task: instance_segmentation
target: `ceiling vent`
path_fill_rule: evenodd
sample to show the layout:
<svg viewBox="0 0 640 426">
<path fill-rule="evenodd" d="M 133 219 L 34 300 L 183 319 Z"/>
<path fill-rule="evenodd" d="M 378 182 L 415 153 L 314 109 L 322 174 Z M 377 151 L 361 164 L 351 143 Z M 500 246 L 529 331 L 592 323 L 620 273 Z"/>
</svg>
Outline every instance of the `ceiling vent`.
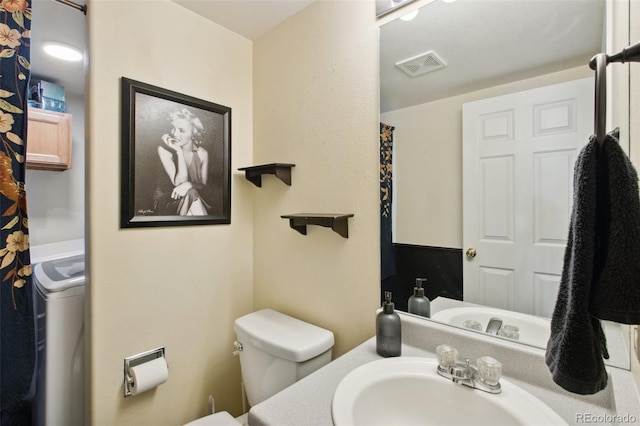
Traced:
<svg viewBox="0 0 640 426">
<path fill-rule="evenodd" d="M 415 77 L 444 68 L 446 64 L 435 52 L 430 51 L 396 63 L 396 66 L 406 73 L 411 77 Z"/>
</svg>

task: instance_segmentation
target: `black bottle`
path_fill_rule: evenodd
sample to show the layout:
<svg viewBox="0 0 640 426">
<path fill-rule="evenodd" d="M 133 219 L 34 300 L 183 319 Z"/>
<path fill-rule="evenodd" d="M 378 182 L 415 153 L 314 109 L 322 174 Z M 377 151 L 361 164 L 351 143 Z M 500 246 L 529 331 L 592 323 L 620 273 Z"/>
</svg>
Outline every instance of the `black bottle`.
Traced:
<svg viewBox="0 0 640 426">
<path fill-rule="evenodd" d="M 414 288 L 414 294 L 409 298 L 408 303 L 408 312 L 414 314 L 429 318 L 430 316 L 430 300 L 424 295 L 425 291 L 423 287 L 423 283 L 427 280 L 423 278 L 416 278 L 416 285 Z"/>
<path fill-rule="evenodd" d="M 395 357 L 401 355 L 401 321 L 399 316 L 394 309 L 394 305 L 391 301 L 391 292 L 385 292 L 385 300 L 382 306 L 382 311 L 376 316 L 376 349 L 378 354 L 384 357 Z"/>
</svg>

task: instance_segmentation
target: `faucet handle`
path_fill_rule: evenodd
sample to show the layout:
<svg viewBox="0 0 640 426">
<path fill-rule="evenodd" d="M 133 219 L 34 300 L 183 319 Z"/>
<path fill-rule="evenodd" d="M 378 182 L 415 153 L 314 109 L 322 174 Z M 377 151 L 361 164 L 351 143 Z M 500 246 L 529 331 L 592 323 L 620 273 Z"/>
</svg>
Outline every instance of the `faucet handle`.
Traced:
<svg viewBox="0 0 640 426">
<path fill-rule="evenodd" d="M 502 364 L 494 358 L 487 356 L 483 356 L 477 360 L 477 367 L 480 377 L 483 381 L 489 385 L 494 386 L 498 385 L 502 370 Z"/>
<path fill-rule="evenodd" d="M 519 340 L 519 328 L 516 326 L 509 325 L 505 324 L 504 323 L 500 329 L 499 329 L 497 334 L 504 337 L 515 340 Z"/>
<path fill-rule="evenodd" d="M 436 355 L 438 363 L 440 367 L 448 370 L 456 365 L 458 357 L 458 351 L 454 348 L 445 344 L 441 344 L 436 349 Z"/>
</svg>

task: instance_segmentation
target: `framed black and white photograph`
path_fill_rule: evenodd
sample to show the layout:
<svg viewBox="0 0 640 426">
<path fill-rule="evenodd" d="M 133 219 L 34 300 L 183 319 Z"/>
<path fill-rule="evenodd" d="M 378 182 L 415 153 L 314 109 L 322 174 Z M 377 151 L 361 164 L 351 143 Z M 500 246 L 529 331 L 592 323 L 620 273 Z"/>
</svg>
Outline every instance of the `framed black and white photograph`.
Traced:
<svg viewBox="0 0 640 426">
<path fill-rule="evenodd" d="M 231 108 L 123 77 L 120 85 L 122 89 L 121 228 L 141 227 L 220 224 L 229 224 L 231 217 Z"/>
</svg>

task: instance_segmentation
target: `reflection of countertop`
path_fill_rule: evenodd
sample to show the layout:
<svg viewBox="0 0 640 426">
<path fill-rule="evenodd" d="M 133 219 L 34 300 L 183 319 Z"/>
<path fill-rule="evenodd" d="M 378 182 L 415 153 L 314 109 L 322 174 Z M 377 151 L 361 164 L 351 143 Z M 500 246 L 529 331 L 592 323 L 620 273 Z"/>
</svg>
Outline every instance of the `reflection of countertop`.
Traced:
<svg viewBox="0 0 640 426">
<path fill-rule="evenodd" d="M 430 302 L 431 310 L 432 315 L 442 310 L 455 308 L 462 307 L 467 307 L 471 306 L 480 307 L 486 307 L 486 306 L 458 300 L 452 299 L 446 297 L 438 296 Z"/>
<path fill-rule="evenodd" d="M 628 326 L 610 321 L 601 321 L 606 338 L 608 351 L 610 355 L 609 359 L 605 360 L 606 365 L 628 369 L 630 368 L 629 330 Z M 465 307 L 476 307 L 486 309 L 487 306 L 466 302 L 440 296 L 431 301 L 431 315 L 444 310 Z M 501 338 L 498 336 L 492 336 L 495 338 Z M 539 346 L 543 348 L 547 346 Z"/>
<path fill-rule="evenodd" d="M 402 321 L 403 356 L 419 356 L 434 357 L 435 348 L 443 342 L 456 347 L 462 356 L 473 359 L 485 355 L 493 356 L 503 363 L 503 374 L 507 380 L 518 385 L 546 403 L 570 424 L 610 424 L 610 421 L 597 423 L 598 418 L 592 417 L 590 422 L 584 422 L 585 416 L 598 416 L 606 420 L 617 413 L 621 416 L 628 415 L 636 416 L 636 421 L 640 423 L 640 403 L 631 372 L 616 368 L 607 368 L 609 375 L 609 386 L 598 394 L 587 396 L 576 395 L 565 391 L 554 383 L 544 361 L 544 350 L 501 340 L 432 322 L 421 320 L 410 315 L 400 313 Z M 375 352 L 375 336 L 324 367 L 251 409 L 249 413 L 248 422 L 250 426 L 323 425 L 332 426 L 331 407 L 333 393 L 343 377 L 358 366 L 382 358 Z"/>
</svg>

